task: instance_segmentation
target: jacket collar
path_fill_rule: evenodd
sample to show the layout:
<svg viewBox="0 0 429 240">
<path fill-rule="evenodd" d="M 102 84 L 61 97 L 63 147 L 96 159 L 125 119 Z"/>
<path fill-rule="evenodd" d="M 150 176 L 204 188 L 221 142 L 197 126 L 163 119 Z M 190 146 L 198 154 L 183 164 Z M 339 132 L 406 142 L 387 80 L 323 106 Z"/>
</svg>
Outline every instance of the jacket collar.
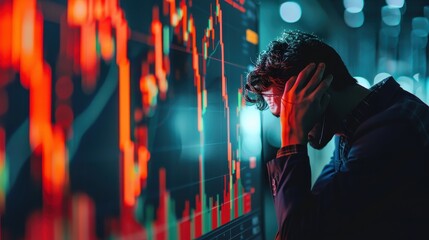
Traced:
<svg viewBox="0 0 429 240">
<path fill-rule="evenodd" d="M 388 77 L 379 83 L 370 88 L 371 91 L 346 117 L 342 122 L 345 136 L 346 138 L 350 139 L 353 135 L 356 130 L 363 122 L 376 113 L 384 109 L 389 106 L 393 99 L 396 93 L 400 89 L 400 85 L 391 77 Z"/>
</svg>

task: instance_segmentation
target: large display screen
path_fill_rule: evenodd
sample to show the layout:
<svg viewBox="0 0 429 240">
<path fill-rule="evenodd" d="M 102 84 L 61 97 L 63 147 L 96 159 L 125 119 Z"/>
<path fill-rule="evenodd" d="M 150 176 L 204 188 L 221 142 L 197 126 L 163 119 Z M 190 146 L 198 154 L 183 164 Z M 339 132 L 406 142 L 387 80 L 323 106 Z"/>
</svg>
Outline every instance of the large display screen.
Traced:
<svg viewBox="0 0 429 240">
<path fill-rule="evenodd" d="M 1 235 L 6 238 L 45 239 L 197 239 L 261 239 L 263 235 L 261 205 L 261 155 L 260 116 L 256 109 L 247 107 L 242 96 L 246 73 L 251 69 L 258 52 L 258 5 L 252 0 L 147 0 L 143 1 L 93 0 L 44 1 L 28 0 L 6 0 L 0 2 L 1 43 L 0 48 L 0 187 Z"/>
</svg>

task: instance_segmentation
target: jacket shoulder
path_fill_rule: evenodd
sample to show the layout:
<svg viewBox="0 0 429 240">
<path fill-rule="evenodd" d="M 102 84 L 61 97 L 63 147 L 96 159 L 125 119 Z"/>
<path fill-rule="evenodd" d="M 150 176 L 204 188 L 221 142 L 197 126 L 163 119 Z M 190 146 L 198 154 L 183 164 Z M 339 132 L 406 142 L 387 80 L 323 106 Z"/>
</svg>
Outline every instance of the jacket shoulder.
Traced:
<svg viewBox="0 0 429 240">
<path fill-rule="evenodd" d="M 397 126 L 403 126 L 407 128 L 411 134 L 416 134 L 424 147 L 429 147 L 429 107 L 422 101 L 416 98 L 406 98 L 400 101 L 399 101 L 382 111 L 374 115 L 361 124 L 356 131 L 353 137 L 355 139 L 360 137 L 361 135 L 378 128 L 392 126 L 392 131 Z"/>
</svg>

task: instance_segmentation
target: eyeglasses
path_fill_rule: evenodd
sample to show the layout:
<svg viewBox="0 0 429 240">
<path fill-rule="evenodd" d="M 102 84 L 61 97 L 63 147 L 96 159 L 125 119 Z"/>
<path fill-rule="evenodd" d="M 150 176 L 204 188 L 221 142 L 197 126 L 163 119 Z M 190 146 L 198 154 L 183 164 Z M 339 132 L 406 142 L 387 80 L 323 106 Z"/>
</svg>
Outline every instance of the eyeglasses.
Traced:
<svg viewBox="0 0 429 240">
<path fill-rule="evenodd" d="M 264 93 L 259 94 L 264 97 L 282 97 L 282 94 L 278 94 Z"/>
<path fill-rule="evenodd" d="M 265 93 L 258 90 L 253 86 L 249 84 L 246 84 L 245 89 L 248 93 L 254 94 L 256 95 L 260 95 L 264 97 L 280 97 L 284 94 L 282 92 L 274 93 Z"/>
</svg>

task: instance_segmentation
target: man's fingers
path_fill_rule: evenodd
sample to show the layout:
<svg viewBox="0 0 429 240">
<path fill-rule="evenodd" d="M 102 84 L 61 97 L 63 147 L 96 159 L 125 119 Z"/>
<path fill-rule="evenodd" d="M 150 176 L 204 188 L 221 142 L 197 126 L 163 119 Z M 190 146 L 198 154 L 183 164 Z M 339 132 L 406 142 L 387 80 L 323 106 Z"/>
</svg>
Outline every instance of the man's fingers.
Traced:
<svg viewBox="0 0 429 240">
<path fill-rule="evenodd" d="M 291 99 L 290 95 L 288 95 L 290 91 L 293 87 L 295 84 L 297 77 L 295 76 L 293 76 L 289 78 L 289 79 L 286 83 L 282 97 L 282 102 L 289 102 L 291 101 L 290 97 Z"/>
<path fill-rule="evenodd" d="M 318 98 L 323 96 L 326 92 L 330 86 L 333 80 L 333 76 L 330 74 L 329 76 L 322 80 L 320 84 L 318 85 L 314 91 L 315 97 Z"/>
<path fill-rule="evenodd" d="M 295 91 L 298 91 L 305 87 L 309 80 L 312 73 L 313 73 L 316 66 L 316 64 L 314 63 L 310 63 L 312 64 L 307 65 L 298 75 L 297 79 L 293 87 Z"/>
<path fill-rule="evenodd" d="M 290 77 L 288 81 L 286 83 L 283 95 L 287 92 L 291 90 L 294 85 L 295 85 L 297 77 L 295 76 L 291 76 L 293 77 Z"/>
<path fill-rule="evenodd" d="M 319 86 L 320 83 L 324 74 L 325 69 L 325 65 L 324 63 L 320 63 L 317 68 L 315 72 L 309 81 L 307 85 L 307 89 L 306 92 L 309 93 L 310 93 Z"/>
</svg>

